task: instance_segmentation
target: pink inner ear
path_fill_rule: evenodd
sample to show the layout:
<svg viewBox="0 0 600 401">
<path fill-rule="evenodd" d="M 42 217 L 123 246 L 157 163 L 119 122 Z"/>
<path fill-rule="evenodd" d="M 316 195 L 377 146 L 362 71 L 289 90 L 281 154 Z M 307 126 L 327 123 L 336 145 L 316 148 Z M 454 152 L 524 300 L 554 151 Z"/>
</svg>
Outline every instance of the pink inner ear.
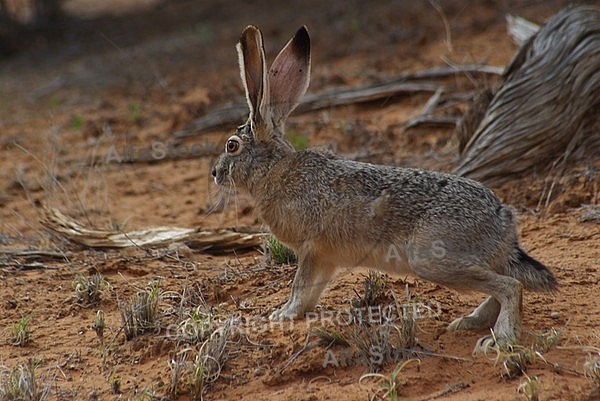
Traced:
<svg viewBox="0 0 600 401">
<path fill-rule="evenodd" d="M 309 83 L 310 75 L 310 39 L 306 28 L 302 27 L 280 52 L 273 63 L 269 71 L 270 107 L 269 107 L 273 120 L 277 123 L 282 123 L 299 102 L 306 91 Z"/>
</svg>

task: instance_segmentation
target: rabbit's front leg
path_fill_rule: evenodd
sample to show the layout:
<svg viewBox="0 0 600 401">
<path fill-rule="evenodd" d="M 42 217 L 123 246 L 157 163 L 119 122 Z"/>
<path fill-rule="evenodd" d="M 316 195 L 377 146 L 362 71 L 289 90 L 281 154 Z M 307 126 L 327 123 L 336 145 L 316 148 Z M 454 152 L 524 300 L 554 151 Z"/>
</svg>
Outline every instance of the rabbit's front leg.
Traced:
<svg viewBox="0 0 600 401">
<path fill-rule="evenodd" d="M 284 306 L 274 311 L 269 318 L 274 321 L 278 321 L 303 318 L 306 312 L 312 310 L 318 302 L 320 296 L 331 279 L 335 271 L 335 265 L 316 258 L 315 255 L 299 255 L 299 265 L 292 286 L 292 290 L 290 298 Z"/>
</svg>

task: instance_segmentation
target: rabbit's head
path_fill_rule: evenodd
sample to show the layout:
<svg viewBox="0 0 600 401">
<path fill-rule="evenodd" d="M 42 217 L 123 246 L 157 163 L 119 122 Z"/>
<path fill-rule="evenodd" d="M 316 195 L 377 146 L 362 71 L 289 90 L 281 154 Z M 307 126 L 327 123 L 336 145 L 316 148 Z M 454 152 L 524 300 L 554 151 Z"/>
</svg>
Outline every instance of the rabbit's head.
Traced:
<svg viewBox="0 0 600 401">
<path fill-rule="evenodd" d="M 277 161 L 294 152 L 293 147 L 283 139 L 284 123 L 290 113 L 297 105 L 308 87 L 310 75 L 310 39 L 305 26 L 301 27 L 294 36 L 284 47 L 277 56 L 268 72 L 260 29 L 249 25 L 243 32 L 237 47 L 241 77 L 250 111 L 248 121 L 237 129 L 236 133 L 226 141 L 225 151 L 218 159 L 212 170 L 212 174 L 217 185 L 240 188 L 250 192 Z"/>
</svg>

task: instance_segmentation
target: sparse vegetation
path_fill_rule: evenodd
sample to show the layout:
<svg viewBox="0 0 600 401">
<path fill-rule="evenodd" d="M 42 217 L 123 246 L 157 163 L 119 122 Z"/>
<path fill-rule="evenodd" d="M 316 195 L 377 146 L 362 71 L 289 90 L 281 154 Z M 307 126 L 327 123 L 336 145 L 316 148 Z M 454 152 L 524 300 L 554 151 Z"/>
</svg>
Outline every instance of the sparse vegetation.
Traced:
<svg viewBox="0 0 600 401">
<path fill-rule="evenodd" d="M 203 341 L 213 333 L 217 326 L 217 320 L 222 317 L 217 308 L 206 307 L 206 305 L 200 305 L 193 308 L 188 312 L 188 316 L 179 323 L 179 338 L 183 341 L 191 343 L 199 343 Z"/>
<path fill-rule="evenodd" d="M 534 336 L 533 346 L 532 344 L 533 349 L 539 352 L 544 353 L 550 350 L 554 346 L 558 343 L 562 336 L 563 330 L 559 330 L 555 328 L 551 328 L 551 329 L 545 332 L 536 334 Z"/>
<path fill-rule="evenodd" d="M 118 372 L 116 368 L 114 368 L 111 372 L 110 377 L 109 375 L 108 381 L 110 388 L 112 394 L 118 395 L 122 394 L 122 379 L 118 376 Z"/>
<path fill-rule="evenodd" d="M 366 364 L 370 372 L 381 370 L 386 363 L 409 359 L 426 353 L 426 350 L 421 350 L 416 348 L 418 344 L 416 334 L 418 317 L 410 293 L 407 288 L 407 303 L 400 305 L 393 295 L 393 303 L 386 306 L 380 305 L 373 305 L 351 309 L 349 321 L 340 327 L 318 327 L 310 333 L 320 339 L 322 345 L 329 347 L 335 345 L 350 347 L 361 362 Z M 364 304 L 364 297 L 360 297 L 360 301 L 355 303 L 359 305 Z"/>
<path fill-rule="evenodd" d="M 533 348 L 514 344 L 504 344 L 497 349 L 496 363 L 500 363 L 502 367 L 501 377 L 508 379 L 513 379 L 526 372 L 528 366 L 535 362 L 538 356 L 536 352 Z"/>
<path fill-rule="evenodd" d="M 177 359 L 173 358 L 170 365 L 172 373 L 169 392 L 172 396 L 176 395 L 181 387 L 187 386 L 190 397 L 194 400 L 201 400 L 208 387 L 218 379 L 225 363 L 231 358 L 234 352 L 234 348 L 240 340 L 239 335 L 239 321 L 234 318 L 228 318 L 223 323 L 213 334 L 203 342 L 198 349 L 194 348 L 188 348 L 179 352 Z M 189 356 L 192 356 L 194 360 L 188 361 Z"/>
<path fill-rule="evenodd" d="M 43 401 L 49 399 L 51 386 L 49 383 L 43 383 L 43 378 L 41 379 L 36 377 L 37 365 L 34 360 L 30 359 L 24 364 L 20 364 L 11 370 L 0 369 L 0 400 L 7 401 Z"/>
<path fill-rule="evenodd" d="M 401 372 L 410 362 L 415 361 L 420 362 L 420 360 L 414 359 L 408 359 L 398 363 L 390 375 L 388 376 L 378 373 L 370 373 L 360 376 L 359 383 L 361 383 L 368 378 L 374 378 L 380 386 L 375 390 L 375 394 L 373 395 L 372 400 L 378 398 L 383 400 L 388 398 L 392 401 L 399 401 L 399 396 L 398 391 L 407 383 L 400 375 Z"/>
<path fill-rule="evenodd" d="M 280 242 L 274 237 L 274 236 L 270 235 L 265 238 L 265 247 L 266 251 L 265 254 L 267 261 L 271 261 L 278 265 L 296 263 L 297 261 L 297 257 L 293 251 Z"/>
<path fill-rule="evenodd" d="M 131 101 L 133 102 L 130 102 L 128 107 L 129 109 L 129 114 L 131 122 L 138 124 L 141 122 L 141 108 L 139 104 L 140 103 L 135 102 Z"/>
<path fill-rule="evenodd" d="M 19 322 L 10 328 L 11 335 L 9 340 L 10 344 L 17 346 L 25 346 L 31 342 L 31 332 L 29 327 L 29 323 L 33 314 L 31 312 L 30 314 L 22 316 Z"/>
<path fill-rule="evenodd" d="M 105 318 L 103 310 L 98 310 L 96 316 L 95 320 L 91 327 L 95 331 L 98 338 L 100 342 L 100 352 L 102 361 L 102 365 L 105 366 L 108 354 L 107 350 L 107 346 L 104 339 L 104 333 L 106 326 Z"/>
<path fill-rule="evenodd" d="M 388 289 L 388 285 L 387 276 L 380 272 L 371 269 L 364 280 L 364 292 L 361 296 L 356 292 L 356 297 L 352 299 L 352 305 L 356 308 L 374 306 L 382 304 L 386 296 L 386 293 Z"/>
<path fill-rule="evenodd" d="M 548 331 L 543 333 L 534 335 L 534 342 L 528 347 L 516 344 L 505 344 L 497 349 L 496 362 L 501 364 L 503 369 L 501 376 L 507 379 L 512 379 L 526 372 L 528 366 L 532 364 L 539 359 L 547 363 L 543 356 L 551 347 L 556 345 L 560 338 L 562 331 L 553 328 Z"/>
<path fill-rule="evenodd" d="M 77 275 L 74 281 L 73 285 L 76 295 L 78 304 L 84 307 L 95 306 L 99 304 L 101 300 L 101 294 L 109 285 L 101 273 L 98 272 L 90 276 Z"/>
<path fill-rule="evenodd" d="M 131 340 L 141 334 L 158 330 L 160 313 L 159 306 L 162 297 L 162 293 L 160 289 L 159 283 L 152 283 L 144 290 L 139 292 L 131 298 L 130 302 L 126 303 L 119 303 L 119 309 L 121 317 L 123 331 L 127 340 Z"/>
<path fill-rule="evenodd" d="M 600 397 L 600 348 L 594 348 L 593 352 L 589 352 L 584 365 L 584 373 L 587 378 L 591 380 L 593 386 L 590 393 L 590 398 Z"/>
<path fill-rule="evenodd" d="M 84 117 L 81 115 L 74 115 L 71 121 L 71 128 L 75 130 L 80 130 L 83 128 L 84 122 Z"/>
<path fill-rule="evenodd" d="M 232 351 L 232 346 L 238 339 L 239 332 L 237 327 L 238 323 L 236 319 L 230 318 L 224 322 L 223 326 L 207 340 L 203 343 L 195 358 L 189 384 L 192 398 L 196 400 L 201 399 L 207 384 L 212 383 L 217 380 L 221 372 L 226 361 L 230 358 Z"/>
<path fill-rule="evenodd" d="M 539 379 L 536 377 L 530 377 L 526 375 L 525 380 L 521 382 L 518 388 L 518 392 L 524 396 L 527 401 L 539 401 Z"/>
<path fill-rule="evenodd" d="M 330 327 L 316 327 L 312 332 L 313 335 L 321 339 L 322 342 L 328 346 L 333 345 L 339 345 L 347 347 L 350 346 L 350 343 L 344 334 L 340 331 L 334 328 Z"/>
<path fill-rule="evenodd" d="M 104 313 L 102 310 L 98 310 L 100 311 L 97 311 L 97 315 L 95 320 L 92 326 L 92 328 L 96 333 L 98 338 L 99 338 L 102 344 L 104 340 L 105 320 Z"/>
</svg>

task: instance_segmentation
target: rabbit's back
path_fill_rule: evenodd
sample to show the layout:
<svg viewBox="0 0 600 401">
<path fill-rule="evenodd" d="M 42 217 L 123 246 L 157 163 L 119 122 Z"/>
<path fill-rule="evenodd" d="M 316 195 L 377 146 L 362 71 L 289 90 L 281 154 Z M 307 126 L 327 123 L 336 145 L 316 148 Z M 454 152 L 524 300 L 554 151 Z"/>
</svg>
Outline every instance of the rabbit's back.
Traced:
<svg viewBox="0 0 600 401">
<path fill-rule="evenodd" d="M 391 244 L 401 245 L 406 243 L 442 241 L 448 246 L 497 246 L 506 241 L 506 231 L 514 231 L 513 216 L 491 191 L 478 182 L 440 172 L 376 165 L 342 159 L 335 156 L 314 151 L 297 152 L 274 165 L 263 182 L 264 186 L 255 196 L 260 214 L 276 236 L 295 249 L 309 240 L 315 244 L 326 244 L 337 249 L 347 248 L 372 250 L 378 246 L 385 248 Z"/>
</svg>

